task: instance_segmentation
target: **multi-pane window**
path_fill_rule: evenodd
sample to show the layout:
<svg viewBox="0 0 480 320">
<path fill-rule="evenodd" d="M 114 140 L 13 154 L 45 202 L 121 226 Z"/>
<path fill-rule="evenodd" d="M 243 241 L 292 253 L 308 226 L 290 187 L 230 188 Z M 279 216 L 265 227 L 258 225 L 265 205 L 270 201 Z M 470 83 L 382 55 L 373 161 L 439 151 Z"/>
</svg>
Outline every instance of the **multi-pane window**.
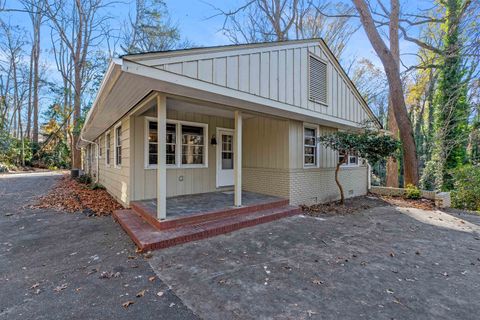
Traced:
<svg viewBox="0 0 480 320">
<path fill-rule="evenodd" d="M 121 131 L 121 125 L 120 125 L 116 127 L 115 128 L 115 166 L 121 166 L 122 158 Z"/>
<path fill-rule="evenodd" d="M 106 165 L 110 165 L 110 147 L 111 137 L 110 133 L 108 133 L 106 134 L 105 143 L 105 153 Z"/>
<path fill-rule="evenodd" d="M 204 164 L 204 149 L 205 145 L 204 132 L 204 128 L 200 126 L 186 125 L 181 125 L 182 149 L 182 164 Z"/>
<path fill-rule="evenodd" d="M 223 134 L 222 137 L 222 169 L 225 170 L 233 169 L 233 135 L 228 134 Z"/>
<path fill-rule="evenodd" d="M 202 124 L 186 123 L 173 121 L 167 122 L 166 129 L 166 165 L 172 166 L 206 165 L 206 125 Z M 157 165 L 158 141 L 158 132 L 157 121 L 153 120 L 146 120 L 147 129 L 146 164 L 147 167 Z"/>
<path fill-rule="evenodd" d="M 102 138 L 100 137 L 98 141 L 98 146 L 99 158 L 103 157 L 102 156 Z"/>
<path fill-rule="evenodd" d="M 343 164 L 343 165 L 352 166 L 358 165 L 358 157 L 355 155 L 349 155 L 348 158 L 344 164 L 345 159 L 345 154 L 343 153 L 339 153 L 339 163 Z"/>
<path fill-rule="evenodd" d="M 316 166 L 317 164 L 317 152 L 316 135 L 317 131 L 315 128 L 309 127 L 304 127 L 304 165 L 307 166 Z"/>
<path fill-rule="evenodd" d="M 177 138 L 176 131 L 176 125 L 171 123 L 167 123 L 166 128 L 166 164 L 169 165 L 175 165 L 176 163 L 176 142 Z"/>
</svg>

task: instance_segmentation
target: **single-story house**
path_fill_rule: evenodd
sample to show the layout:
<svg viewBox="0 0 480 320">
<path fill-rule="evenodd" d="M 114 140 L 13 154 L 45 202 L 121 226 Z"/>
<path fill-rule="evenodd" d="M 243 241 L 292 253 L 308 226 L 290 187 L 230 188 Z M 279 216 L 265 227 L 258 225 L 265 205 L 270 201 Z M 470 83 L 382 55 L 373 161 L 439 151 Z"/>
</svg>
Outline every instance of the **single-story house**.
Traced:
<svg viewBox="0 0 480 320">
<path fill-rule="evenodd" d="M 230 191 L 233 206 L 242 206 L 243 192 L 273 196 L 287 199 L 291 205 L 308 204 L 339 199 L 339 194 L 333 177 L 339 154 L 316 143 L 317 136 L 341 130 L 359 130 L 367 120 L 380 124 L 323 40 L 311 39 L 256 44 L 234 45 L 131 54 L 112 60 L 81 132 L 81 145 L 84 149 L 84 168 L 114 197 L 127 208 L 135 200 L 156 199 L 156 219 L 161 220 L 167 218 L 167 202 L 177 196 Z M 369 172 L 366 164 L 352 155 L 341 169 L 340 178 L 348 197 L 367 194 Z"/>
</svg>

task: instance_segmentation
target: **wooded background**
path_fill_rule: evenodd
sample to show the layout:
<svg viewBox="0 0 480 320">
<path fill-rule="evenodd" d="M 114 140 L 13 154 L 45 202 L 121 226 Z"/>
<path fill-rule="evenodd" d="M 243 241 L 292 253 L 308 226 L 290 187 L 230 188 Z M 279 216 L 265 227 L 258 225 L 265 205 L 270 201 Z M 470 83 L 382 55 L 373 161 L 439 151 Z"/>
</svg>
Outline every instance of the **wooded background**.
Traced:
<svg viewBox="0 0 480 320">
<path fill-rule="evenodd" d="M 375 167 L 374 183 L 390 186 L 400 186 L 409 183 L 431 190 L 455 190 L 461 172 L 467 170 L 480 176 L 480 79 L 480 1 L 466 0 L 427 0 L 416 6 L 402 6 L 398 0 L 359 0 L 330 2 L 319 0 L 246 0 L 234 6 L 220 8 L 207 2 L 206 20 L 221 17 L 219 31 L 234 44 L 322 37 L 326 41 L 386 129 L 402 143 L 402 150 L 397 156 L 385 160 Z M 84 118 L 92 103 L 109 60 L 122 54 L 200 46 L 188 40 L 188 35 L 182 35 L 178 23 L 171 18 L 166 3 L 161 0 L 138 0 L 120 28 L 112 27 L 115 16 L 108 10 L 118 3 L 104 0 L 20 0 L 15 6 L 0 0 L 0 166 L 3 170 L 26 166 L 58 168 L 80 168 L 80 151 L 75 147 Z M 358 56 L 344 55 L 351 37 L 358 33 L 365 34 L 364 55 Z M 32 27 L 24 28 L 10 17 L 12 13 L 27 19 Z M 52 75 L 45 56 L 54 58 L 56 74 Z M 186 1 L 184 10 L 190 10 Z"/>
</svg>

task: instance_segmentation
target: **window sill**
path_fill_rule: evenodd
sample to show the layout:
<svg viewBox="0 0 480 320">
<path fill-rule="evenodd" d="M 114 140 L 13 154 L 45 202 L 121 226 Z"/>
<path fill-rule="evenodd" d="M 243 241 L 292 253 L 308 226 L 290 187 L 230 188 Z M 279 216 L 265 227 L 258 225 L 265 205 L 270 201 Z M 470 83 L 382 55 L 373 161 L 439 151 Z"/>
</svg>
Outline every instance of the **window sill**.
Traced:
<svg viewBox="0 0 480 320">
<path fill-rule="evenodd" d="M 320 167 L 317 165 L 305 165 L 304 163 L 303 168 L 304 169 L 316 169 Z"/>
<path fill-rule="evenodd" d="M 171 166 L 166 166 L 166 169 L 183 169 L 208 168 L 208 166 L 206 165 L 187 165 L 173 166 L 169 165 Z M 150 165 L 143 168 L 146 170 L 156 170 L 158 166 L 154 165 Z"/>
</svg>

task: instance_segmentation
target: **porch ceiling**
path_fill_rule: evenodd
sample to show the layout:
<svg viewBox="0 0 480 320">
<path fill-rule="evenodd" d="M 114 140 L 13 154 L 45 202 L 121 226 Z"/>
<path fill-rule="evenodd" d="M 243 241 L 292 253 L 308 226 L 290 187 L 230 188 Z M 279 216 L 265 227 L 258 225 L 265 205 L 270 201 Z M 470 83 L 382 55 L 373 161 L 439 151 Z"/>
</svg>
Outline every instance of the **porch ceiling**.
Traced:
<svg viewBox="0 0 480 320">
<path fill-rule="evenodd" d="M 186 98 L 227 106 L 226 111 L 230 113 L 232 109 L 240 109 L 253 112 L 273 115 L 301 121 L 306 121 L 339 128 L 354 128 L 359 127 L 356 123 L 320 114 L 309 110 L 287 106 L 277 102 L 236 91 L 216 85 L 208 84 L 201 81 L 169 73 L 165 71 L 138 64 L 127 60 L 111 62 L 109 68 L 82 130 L 82 138 L 86 140 L 93 140 L 113 125 L 133 108 L 152 91 L 164 92 L 174 97 Z M 202 103 L 189 106 L 198 108 Z"/>
</svg>

